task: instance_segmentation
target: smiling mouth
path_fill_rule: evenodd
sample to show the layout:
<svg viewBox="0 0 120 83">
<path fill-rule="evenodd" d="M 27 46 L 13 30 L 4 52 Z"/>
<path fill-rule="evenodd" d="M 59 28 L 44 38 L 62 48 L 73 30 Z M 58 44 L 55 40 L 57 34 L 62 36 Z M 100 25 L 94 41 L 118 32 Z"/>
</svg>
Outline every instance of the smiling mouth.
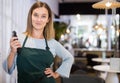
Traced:
<svg viewBox="0 0 120 83">
<path fill-rule="evenodd" d="M 34 23 L 37 25 L 42 25 L 39 23 Z"/>
</svg>

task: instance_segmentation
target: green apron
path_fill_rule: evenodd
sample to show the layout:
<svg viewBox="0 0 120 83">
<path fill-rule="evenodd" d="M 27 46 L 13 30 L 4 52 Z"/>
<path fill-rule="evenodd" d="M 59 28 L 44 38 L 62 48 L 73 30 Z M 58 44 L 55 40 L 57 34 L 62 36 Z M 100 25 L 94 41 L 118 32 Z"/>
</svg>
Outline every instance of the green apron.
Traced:
<svg viewBox="0 0 120 83">
<path fill-rule="evenodd" d="M 52 54 L 49 50 L 48 43 L 47 45 L 47 41 L 45 38 L 46 48 L 46 49 L 47 50 L 34 48 L 24 47 L 28 37 L 27 35 L 26 37 L 23 44 L 22 48 L 18 49 L 17 63 L 18 77 L 18 83 L 55 83 L 55 79 L 53 77 L 49 77 L 48 79 L 47 75 L 44 74 L 45 69 L 50 67 L 50 66 L 54 60 L 54 58 Z"/>
</svg>

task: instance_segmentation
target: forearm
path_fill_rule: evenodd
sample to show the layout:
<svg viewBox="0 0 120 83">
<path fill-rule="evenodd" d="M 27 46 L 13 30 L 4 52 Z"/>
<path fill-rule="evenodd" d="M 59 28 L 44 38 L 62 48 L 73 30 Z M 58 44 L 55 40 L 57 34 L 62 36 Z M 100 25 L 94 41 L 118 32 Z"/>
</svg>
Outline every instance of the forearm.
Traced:
<svg viewBox="0 0 120 83">
<path fill-rule="evenodd" d="M 14 63 L 14 61 L 16 53 L 12 52 L 10 52 L 8 58 L 7 59 L 8 69 L 10 69 Z"/>
<path fill-rule="evenodd" d="M 74 62 L 74 57 L 70 55 L 68 57 L 64 58 L 63 59 L 61 63 L 62 63 L 58 68 L 56 71 L 57 72 L 61 75 L 59 76 L 66 77 L 68 78 L 69 77 L 72 65 Z M 65 52 L 64 51 L 64 53 L 65 53 Z"/>
</svg>

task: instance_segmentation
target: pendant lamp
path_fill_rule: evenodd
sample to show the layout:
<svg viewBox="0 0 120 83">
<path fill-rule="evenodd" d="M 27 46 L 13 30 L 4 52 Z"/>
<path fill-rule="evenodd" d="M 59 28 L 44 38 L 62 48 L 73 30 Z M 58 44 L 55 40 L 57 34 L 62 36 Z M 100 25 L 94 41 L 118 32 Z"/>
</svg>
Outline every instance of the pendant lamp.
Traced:
<svg viewBox="0 0 120 83">
<path fill-rule="evenodd" d="M 92 5 L 93 8 L 98 9 L 106 9 L 119 8 L 120 6 L 120 2 L 118 2 L 115 0 L 103 0 L 101 1 L 96 3 Z"/>
</svg>

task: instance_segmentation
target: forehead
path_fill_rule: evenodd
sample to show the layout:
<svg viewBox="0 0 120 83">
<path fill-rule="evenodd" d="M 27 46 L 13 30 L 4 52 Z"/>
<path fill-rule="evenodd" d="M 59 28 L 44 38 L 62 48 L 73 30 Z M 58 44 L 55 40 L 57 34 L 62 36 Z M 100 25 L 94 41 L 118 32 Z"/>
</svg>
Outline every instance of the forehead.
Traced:
<svg viewBox="0 0 120 83">
<path fill-rule="evenodd" d="M 48 10 L 44 7 L 38 7 L 40 8 L 35 8 L 33 11 L 33 13 L 44 14 L 48 14 Z"/>
</svg>

